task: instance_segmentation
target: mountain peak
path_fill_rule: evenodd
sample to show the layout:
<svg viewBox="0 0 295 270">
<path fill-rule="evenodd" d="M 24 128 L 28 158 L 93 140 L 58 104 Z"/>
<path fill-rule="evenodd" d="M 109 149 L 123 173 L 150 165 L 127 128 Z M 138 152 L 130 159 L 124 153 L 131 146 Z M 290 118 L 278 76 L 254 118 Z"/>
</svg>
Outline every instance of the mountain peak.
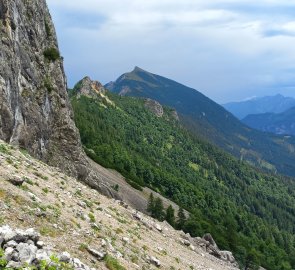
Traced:
<svg viewBox="0 0 295 270">
<path fill-rule="evenodd" d="M 105 92 L 105 88 L 103 86 L 100 82 L 91 80 L 92 79 L 88 76 L 86 76 L 76 84 L 74 88 L 74 92 L 77 96 L 79 98 L 82 96 L 92 97 L 93 98 L 100 94 Z"/>
<path fill-rule="evenodd" d="M 141 68 L 137 66 L 135 66 L 132 72 L 136 72 L 134 73 L 139 72 L 143 72 L 148 73 L 148 72 Z"/>
</svg>

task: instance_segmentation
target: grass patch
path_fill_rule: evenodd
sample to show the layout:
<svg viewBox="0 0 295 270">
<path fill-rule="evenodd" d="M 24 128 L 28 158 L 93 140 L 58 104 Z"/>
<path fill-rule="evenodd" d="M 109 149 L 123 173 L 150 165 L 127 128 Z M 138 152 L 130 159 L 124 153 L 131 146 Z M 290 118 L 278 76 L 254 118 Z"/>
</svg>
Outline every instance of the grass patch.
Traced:
<svg viewBox="0 0 295 270">
<path fill-rule="evenodd" d="M 47 187 L 45 188 L 43 188 L 42 191 L 46 194 L 48 194 L 49 190 Z"/>
<path fill-rule="evenodd" d="M 39 229 L 41 230 L 39 230 L 41 235 L 44 236 L 57 237 L 58 235 L 58 233 L 56 229 L 54 228 L 53 228 L 46 226 L 44 226 Z"/>
<path fill-rule="evenodd" d="M 7 154 L 9 154 L 9 150 L 7 148 L 4 144 L 0 144 L 0 153 Z"/>
<path fill-rule="evenodd" d="M 109 255 L 108 254 L 105 258 L 105 264 L 108 269 L 113 270 L 126 270 L 126 268 L 121 265 L 120 264 L 117 259 L 116 259 Z"/>
<path fill-rule="evenodd" d="M 94 215 L 92 214 L 94 213 L 89 213 L 88 216 L 89 217 L 91 222 L 94 223 L 96 220 Z"/>
<path fill-rule="evenodd" d="M 87 244 L 84 243 L 80 244 L 80 245 L 78 249 L 83 252 L 85 252 L 87 250 L 88 246 Z"/>
</svg>

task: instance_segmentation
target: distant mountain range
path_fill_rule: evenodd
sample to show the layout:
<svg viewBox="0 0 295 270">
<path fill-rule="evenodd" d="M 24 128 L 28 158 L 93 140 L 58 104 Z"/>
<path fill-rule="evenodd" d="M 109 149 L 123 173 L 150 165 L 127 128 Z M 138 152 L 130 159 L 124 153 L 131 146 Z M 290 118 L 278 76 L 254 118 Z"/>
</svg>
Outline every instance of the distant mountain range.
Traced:
<svg viewBox="0 0 295 270">
<path fill-rule="evenodd" d="M 224 104 L 223 107 L 237 117 L 237 118 L 242 119 L 251 114 L 274 113 L 281 113 L 295 106 L 295 99 L 290 97 L 285 97 L 279 94 L 278 95 L 261 97 L 239 102 L 232 102 Z"/>
<path fill-rule="evenodd" d="M 292 108 L 282 113 L 277 114 L 273 113 L 255 114 L 253 114 L 249 115 L 242 120 L 245 124 L 253 128 L 267 132 L 272 132 L 270 133 L 289 135 L 295 135 L 295 107 L 292 107 Z"/>
<path fill-rule="evenodd" d="M 294 176 L 295 174 L 295 153 L 293 150 L 295 146 L 295 138 L 267 134 L 248 127 L 221 106 L 202 94 L 196 90 L 185 86 L 172 80 L 147 72 L 140 68 L 136 67 L 132 72 L 126 73 L 121 76 L 114 82 L 108 83 L 105 87 L 110 90 L 121 95 L 149 98 L 153 99 L 164 105 L 169 106 L 177 110 L 182 124 L 200 137 L 206 139 L 242 160 L 246 160 L 255 166 L 272 171 Z"/>
</svg>

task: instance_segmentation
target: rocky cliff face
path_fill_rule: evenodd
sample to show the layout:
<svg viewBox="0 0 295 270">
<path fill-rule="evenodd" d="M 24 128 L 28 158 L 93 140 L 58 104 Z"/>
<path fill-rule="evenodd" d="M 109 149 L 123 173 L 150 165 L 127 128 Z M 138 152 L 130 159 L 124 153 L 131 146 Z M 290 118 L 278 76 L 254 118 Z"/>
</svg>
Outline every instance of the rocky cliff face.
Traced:
<svg viewBox="0 0 295 270">
<path fill-rule="evenodd" d="M 59 54 L 58 46 L 54 28 L 45 0 L 0 0 L 0 138 L 12 144 L 18 145 L 28 150 L 30 154 L 52 165 L 60 167 L 74 176 L 85 180 L 89 175 L 86 160 L 82 150 L 79 134 L 74 123 L 72 109 L 67 95 L 66 80 L 63 67 L 63 61 Z"/>
<path fill-rule="evenodd" d="M 105 93 L 105 89 L 101 83 L 97 81 L 93 81 L 88 77 L 86 77 L 79 81 L 75 87 L 74 92 L 78 99 L 79 98 L 84 95 L 85 96 L 91 98 L 96 98 L 97 96 Z"/>
</svg>

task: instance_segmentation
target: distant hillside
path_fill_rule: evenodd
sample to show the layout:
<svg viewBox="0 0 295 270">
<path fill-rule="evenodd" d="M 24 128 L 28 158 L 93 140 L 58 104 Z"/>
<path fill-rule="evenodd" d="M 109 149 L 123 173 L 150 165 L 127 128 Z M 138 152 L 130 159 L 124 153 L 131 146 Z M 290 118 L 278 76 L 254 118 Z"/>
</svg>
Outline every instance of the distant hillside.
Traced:
<svg viewBox="0 0 295 270">
<path fill-rule="evenodd" d="M 239 119 L 242 119 L 251 114 L 274 113 L 280 113 L 285 111 L 295 106 L 295 99 L 290 97 L 285 97 L 279 94 L 274 96 L 267 96 L 258 98 L 254 98 L 246 101 L 228 103 L 223 105 L 225 109 L 229 111 Z"/>
<path fill-rule="evenodd" d="M 92 85 L 100 85 L 96 83 L 90 83 L 89 91 L 83 87 L 88 84 L 83 79 L 71 93 L 71 100 L 75 115 L 75 121 L 81 133 L 82 142 L 88 155 L 94 160 L 106 167 L 115 169 L 123 174 L 131 185 L 139 189 L 144 185 L 160 193 L 186 209 L 191 213 L 190 218 L 177 226 L 194 236 L 201 235 L 205 232 L 210 232 L 222 249 L 230 249 L 242 265 L 260 264 L 269 270 L 287 269 L 292 270 L 295 266 L 293 258 L 294 250 L 295 196 L 295 181 L 281 177 L 276 177 L 260 173 L 247 164 L 237 160 L 228 154 L 190 134 L 187 130 L 181 127 L 173 110 L 158 103 L 139 98 L 120 96 L 102 89 L 95 95 L 95 87 L 91 93 Z"/>
<path fill-rule="evenodd" d="M 271 113 L 259 114 L 248 115 L 247 117 L 242 120 L 245 124 L 253 128 L 267 132 L 272 132 L 270 133 L 289 135 L 295 135 L 295 107 L 292 108 L 282 113 L 278 114 Z"/>
<path fill-rule="evenodd" d="M 259 131 L 250 128 L 242 123 L 222 107 L 199 92 L 169 79 L 150 73 L 136 67 L 132 72 L 124 74 L 115 81 L 105 86 L 112 91 L 121 95 L 150 98 L 156 100 L 162 104 L 169 106 L 176 109 L 179 115 L 181 123 L 199 136 L 206 139 L 242 160 L 246 160 L 256 166 L 264 169 L 289 175 L 295 176 L 295 153 L 293 150 L 295 146 L 295 138 L 286 138 L 281 136 L 269 135 Z"/>
</svg>

